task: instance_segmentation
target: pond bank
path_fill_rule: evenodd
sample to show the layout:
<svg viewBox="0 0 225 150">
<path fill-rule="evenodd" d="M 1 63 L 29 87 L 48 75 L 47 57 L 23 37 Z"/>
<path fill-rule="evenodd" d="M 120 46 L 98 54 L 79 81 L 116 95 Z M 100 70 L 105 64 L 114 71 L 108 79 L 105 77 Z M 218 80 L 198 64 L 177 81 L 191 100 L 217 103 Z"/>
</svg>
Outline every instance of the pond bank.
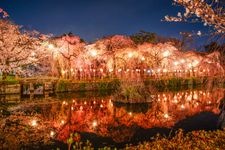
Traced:
<svg viewBox="0 0 225 150">
<path fill-rule="evenodd" d="M 49 81 L 43 82 L 45 81 L 29 82 L 20 82 L 22 81 L 16 82 L 0 82 L 0 95 L 15 94 L 28 94 L 32 93 L 42 95 L 46 94 L 44 92 L 51 93 L 74 92 L 93 91 L 99 91 L 97 92 L 112 90 L 119 90 L 121 85 L 124 82 L 132 84 L 133 83 L 138 84 L 139 82 L 143 82 L 146 88 L 152 91 L 158 91 L 156 92 L 165 91 L 176 91 L 186 89 L 192 89 L 197 87 L 201 87 L 212 88 L 216 86 L 225 87 L 225 81 L 224 77 L 193 77 L 191 78 L 174 78 L 154 79 L 150 78 L 139 81 L 122 81 L 118 79 L 99 80 L 95 81 L 77 81 L 61 79 L 56 80 L 53 82 Z"/>
</svg>

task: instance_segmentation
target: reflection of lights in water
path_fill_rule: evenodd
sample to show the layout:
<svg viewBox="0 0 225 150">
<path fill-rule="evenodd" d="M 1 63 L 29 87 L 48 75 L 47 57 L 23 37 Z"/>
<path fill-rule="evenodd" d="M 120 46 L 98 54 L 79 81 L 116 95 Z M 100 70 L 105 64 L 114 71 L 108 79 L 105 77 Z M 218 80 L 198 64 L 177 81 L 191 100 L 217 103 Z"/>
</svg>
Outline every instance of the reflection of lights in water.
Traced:
<svg viewBox="0 0 225 150">
<path fill-rule="evenodd" d="M 97 126 L 97 121 L 95 119 L 92 123 L 92 126 L 95 127 Z"/>
<path fill-rule="evenodd" d="M 100 107 L 103 108 L 103 105 L 101 103 Z"/>
<path fill-rule="evenodd" d="M 164 118 L 168 119 L 169 117 L 170 116 L 166 113 L 162 116 L 164 116 Z"/>
<path fill-rule="evenodd" d="M 181 109 L 185 109 L 185 106 L 183 104 L 179 107 L 181 107 Z"/>
<path fill-rule="evenodd" d="M 35 127 L 36 125 L 37 127 L 37 120 L 32 120 L 31 123 L 31 125 Z"/>
<path fill-rule="evenodd" d="M 164 101 L 167 101 L 167 99 L 168 98 L 164 97 Z"/>
<path fill-rule="evenodd" d="M 173 103 L 178 103 L 178 101 L 179 100 L 175 99 L 174 98 Z"/>
<path fill-rule="evenodd" d="M 50 137 L 52 137 L 53 138 L 55 134 L 55 132 L 54 131 L 50 131 Z"/>
<path fill-rule="evenodd" d="M 62 125 L 66 122 L 64 120 L 61 120 L 61 125 Z"/>
<path fill-rule="evenodd" d="M 198 98 L 198 96 L 196 92 L 195 91 L 193 97 L 196 101 Z"/>
</svg>

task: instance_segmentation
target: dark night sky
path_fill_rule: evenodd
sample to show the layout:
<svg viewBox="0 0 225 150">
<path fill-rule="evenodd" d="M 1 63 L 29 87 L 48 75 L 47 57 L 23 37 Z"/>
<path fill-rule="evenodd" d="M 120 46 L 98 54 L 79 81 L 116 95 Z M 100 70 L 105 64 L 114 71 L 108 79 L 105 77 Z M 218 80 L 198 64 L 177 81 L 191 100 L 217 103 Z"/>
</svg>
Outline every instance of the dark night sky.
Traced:
<svg viewBox="0 0 225 150">
<path fill-rule="evenodd" d="M 176 15 L 178 11 L 183 11 L 181 7 L 172 6 L 172 0 L 0 0 L 0 6 L 8 12 L 10 16 L 10 18 L 18 24 L 25 26 L 26 28 L 38 30 L 43 33 L 53 33 L 54 35 L 58 35 L 64 33 L 72 32 L 88 41 L 92 41 L 107 35 L 118 34 L 130 34 L 135 33 L 141 30 L 158 33 L 160 35 L 174 37 L 178 37 L 180 31 L 194 31 L 203 30 L 206 28 L 199 24 L 177 23 L 162 22 L 161 19 L 167 14 Z"/>
</svg>

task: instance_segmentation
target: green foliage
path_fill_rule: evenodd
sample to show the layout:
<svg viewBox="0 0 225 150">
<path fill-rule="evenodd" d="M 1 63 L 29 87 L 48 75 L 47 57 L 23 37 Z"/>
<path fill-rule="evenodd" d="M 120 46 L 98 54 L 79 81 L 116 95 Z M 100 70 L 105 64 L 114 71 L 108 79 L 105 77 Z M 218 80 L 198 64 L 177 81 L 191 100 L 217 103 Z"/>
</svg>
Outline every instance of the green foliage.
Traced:
<svg viewBox="0 0 225 150">
<path fill-rule="evenodd" d="M 146 42 L 147 43 L 156 43 L 157 39 L 157 35 L 154 33 L 143 31 L 141 31 L 137 33 L 130 36 L 130 37 L 135 43 L 136 44 L 142 44 Z"/>
<path fill-rule="evenodd" d="M 56 87 L 56 91 L 60 92 L 64 92 L 68 91 L 68 84 L 71 83 L 67 80 L 59 80 Z"/>
<path fill-rule="evenodd" d="M 110 89 L 114 90 L 118 90 L 120 88 L 121 84 L 120 80 L 118 79 L 114 79 L 110 82 L 109 87 Z"/>
<path fill-rule="evenodd" d="M 18 84 L 19 82 L 20 81 L 16 79 L 14 75 L 8 75 L 10 76 L 5 76 L 7 77 L 3 80 L 2 76 L 0 76 L 0 83 L 11 84 Z"/>
<path fill-rule="evenodd" d="M 86 84 L 88 83 L 81 82 L 83 83 L 79 83 L 79 91 L 85 91 L 86 89 Z"/>
</svg>

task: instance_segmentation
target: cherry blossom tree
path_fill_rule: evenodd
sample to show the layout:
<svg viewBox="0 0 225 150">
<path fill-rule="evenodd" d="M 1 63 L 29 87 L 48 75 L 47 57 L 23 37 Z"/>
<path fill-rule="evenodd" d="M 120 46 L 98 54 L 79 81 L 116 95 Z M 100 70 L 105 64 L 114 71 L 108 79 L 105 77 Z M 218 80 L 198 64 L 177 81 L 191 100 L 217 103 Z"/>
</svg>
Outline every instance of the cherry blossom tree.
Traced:
<svg viewBox="0 0 225 150">
<path fill-rule="evenodd" d="M 20 26 L 15 24 L 8 20 L 0 20 L 0 69 L 4 75 L 2 76 L 4 76 L 10 73 L 17 73 L 25 68 L 30 65 L 37 63 L 40 57 L 41 57 L 45 54 L 40 49 L 40 41 L 37 36 L 33 36 L 37 34 L 36 33 L 24 31 L 21 31 L 21 27 Z"/>
<path fill-rule="evenodd" d="M 135 43 L 128 37 L 121 35 L 113 35 L 115 36 L 110 36 L 96 42 L 96 46 L 99 48 L 101 48 L 105 51 L 104 55 L 110 56 L 112 59 L 112 67 L 114 76 L 116 76 L 116 71 L 117 67 L 116 66 L 117 63 L 116 60 L 121 57 L 117 55 L 119 52 L 127 48 L 130 48 L 135 47 Z"/>
<path fill-rule="evenodd" d="M 5 18 L 9 17 L 8 13 L 1 8 L 0 9 L 0 16 L 1 14 L 0 18 Z"/>
<path fill-rule="evenodd" d="M 184 7 L 185 8 L 185 12 L 184 13 L 178 12 L 177 16 L 165 16 L 165 20 L 168 21 L 181 22 L 179 21 L 203 22 L 205 26 L 211 26 L 215 29 L 216 33 L 225 33 L 225 14 L 224 16 L 225 10 L 225 2 L 222 0 L 173 0 L 175 4 L 177 4 Z M 197 33 L 200 34 L 200 33 L 201 32 Z"/>
<path fill-rule="evenodd" d="M 52 38 L 51 40 L 54 45 L 55 45 L 53 49 L 55 50 L 58 57 L 59 64 L 61 64 L 61 67 L 59 67 L 65 69 L 60 71 L 62 71 L 62 74 L 67 73 L 69 79 L 70 78 L 71 78 L 73 70 L 72 66 L 78 58 L 79 56 L 80 55 L 84 53 L 84 49 L 85 43 L 80 37 L 76 36 L 71 33 L 58 37 Z"/>
</svg>

